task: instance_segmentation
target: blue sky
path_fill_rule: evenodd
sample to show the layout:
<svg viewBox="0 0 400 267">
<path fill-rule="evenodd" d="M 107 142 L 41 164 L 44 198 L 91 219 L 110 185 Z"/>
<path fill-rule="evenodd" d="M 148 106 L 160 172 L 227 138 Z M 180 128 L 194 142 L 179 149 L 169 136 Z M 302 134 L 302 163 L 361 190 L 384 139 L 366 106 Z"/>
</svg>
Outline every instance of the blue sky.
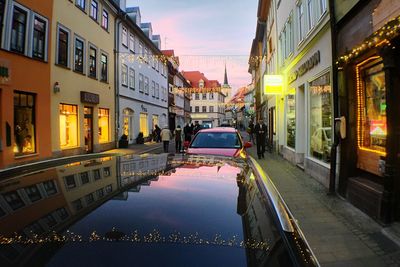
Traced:
<svg viewBox="0 0 400 267">
<path fill-rule="evenodd" d="M 247 72 L 248 67 L 247 63 L 252 41 L 255 34 L 257 6 L 258 0 L 131 0 L 127 0 L 127 6 L 140 6 L 142 22 L 152 22 L 153 34 L 160 34 L 162 39 L 162 49 L 175 49 L 175 55 L 180 57 L 181 64 L 180 69 L 185 71 L 198 70 L 204 73 L 210 79 L 216 79 L 223 83 L 224 65 L 226 61 L 229 82 L 234 89 L 249 84 L 252 78 Z"/>
</svg>

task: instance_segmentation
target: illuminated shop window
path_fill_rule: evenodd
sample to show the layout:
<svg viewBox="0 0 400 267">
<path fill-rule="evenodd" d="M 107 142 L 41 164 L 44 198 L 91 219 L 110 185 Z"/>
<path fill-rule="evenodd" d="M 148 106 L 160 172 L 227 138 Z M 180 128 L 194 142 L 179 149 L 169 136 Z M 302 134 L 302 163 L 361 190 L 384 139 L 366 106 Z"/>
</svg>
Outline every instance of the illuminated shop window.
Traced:
<svg viewBox="0 0 400 267">
<path fill-rule="evenodd" d="M 99 143 L 102 143 L 109 142 L 110 137 L 109 134 L 109 109 L 107 109 L 99 108 L 99 117 L 98 121 L 99 127 Z"/>
<path fill-rule="evenodd" d="M 287 135 L 287 146 L 292 148 L 295 149 L 295 145 L 296 127 L 296 109 L 295 98 L 295 94 L 290 94 L 288 95 L 287 96 L 287 108 L 286 115 Z"/>
<path fill-rule="evenodd" d="M 331 96 L 330 73 L 328 73 L 309 83 L 310 99 L 310 156 L 318 159 L 324 162 L 330 162 L 330 152 L 332 141 L 332 107 Z"/>
<path fill-rule="evenodd" d="M 60 104 L 59 107 L 60 113 L 59 117 L 60 125 L 60 145 L 61 149 L 66 148 L 76 147 L 78 144 L 78 124 L 77 107 L 76 105 Z"/>
<path fill-rule="evenodd" d="M 127 135 L 130 141 L 131 140 L 133 139 L 133 121 L 134 111 L 128 108 L 127 108 L 123 110 L 123 134 Z"/>
<path fill-rule="evenodd" d="M 33 94 L 29 94 L 20 92 L 15 92 L 14 95 L 14 152 L 15 156 L 18 156 L 27 154 L 31 154 L 36 152 L 35 135 L 35 116 L 34 112 L 35 108 L 35 97 Z"/>
<path fill-rule="evenodd" d="M 140 113 L 140 132 L 142 132 L 144 137 L 145 137 L 149 136 L 148 123 L 148 115 L 145 113 Z"/>
<path fill-rule="evenodd" d="M 155 125 L 156 125 L 160 126 L 159 122 L 159 118 L 158 115 L 152 115 L 152 129 L 155 129 Z"/>
<path fill-rule="evenodd" d="M 386 152 L 387 121 L 386 116 L 386 99 L 385 78 L 385 74 L 383 70 L 383 65 L 382 63 L 363 70 L 363 99 L 360 101 L 365 105 L 362 111 L 362 146 L 374 150 L 381 152 Z"/>
</svg>

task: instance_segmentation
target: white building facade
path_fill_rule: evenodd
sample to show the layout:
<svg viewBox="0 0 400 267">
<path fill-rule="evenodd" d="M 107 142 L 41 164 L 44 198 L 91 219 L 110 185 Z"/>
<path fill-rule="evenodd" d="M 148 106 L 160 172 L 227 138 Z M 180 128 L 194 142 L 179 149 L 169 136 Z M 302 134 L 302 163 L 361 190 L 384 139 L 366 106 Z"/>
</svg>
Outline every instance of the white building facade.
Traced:
<svg viewBox="0 0 400 267">
<path fill-rule="evenodd" d="M 118 50 L 116 67 L 117 71 L 117 84 L 118 88 L 117 93 L 117 105 L 118 115 L 117 126 L 119 139 L 123 134 L 128 137 L 129 144 L 135 143 L 139 133 L 143 133 L 144 138 L 150 137 L 156 124 L 162 128 L 168 126 L 168 72 L 165 60 L 160 50 L 161 41 L 159 35 L 153 35 L 151 23 L 141 23 L 141 16 L 139 8 L 126 8 L 121 6 L 121 9 L 126 11 L 127 15 L 119 18 L 116 23 L 117 27 L 116 36 Z"/>
</svg>

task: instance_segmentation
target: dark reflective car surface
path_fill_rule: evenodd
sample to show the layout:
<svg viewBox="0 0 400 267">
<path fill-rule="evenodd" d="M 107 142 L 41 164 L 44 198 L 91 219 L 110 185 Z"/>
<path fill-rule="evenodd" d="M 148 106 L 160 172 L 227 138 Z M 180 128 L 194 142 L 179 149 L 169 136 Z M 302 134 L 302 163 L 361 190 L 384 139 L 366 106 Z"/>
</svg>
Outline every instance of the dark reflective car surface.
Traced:
<svg viewBox="0 0 400 267">
<path fill-rule="evenodd" d="M 224 157 L 161 154 L 157 155 L 132 155 L 121 157 L 108 157 L 64 165 L 9 179 L 0 182 L 0 266 L 120 266 L 124 265 L 139 266 L 313 266 L 317 264 L 297 228 L 288 231 L 292 226 L 292 218 L 286 218 L 289 226 L 285 226 L 273 205 L 274 199 L 269 197 L 261 175 L 257 171 L 257 166 L 242 159 L 231 160 Z"/>
</svg>

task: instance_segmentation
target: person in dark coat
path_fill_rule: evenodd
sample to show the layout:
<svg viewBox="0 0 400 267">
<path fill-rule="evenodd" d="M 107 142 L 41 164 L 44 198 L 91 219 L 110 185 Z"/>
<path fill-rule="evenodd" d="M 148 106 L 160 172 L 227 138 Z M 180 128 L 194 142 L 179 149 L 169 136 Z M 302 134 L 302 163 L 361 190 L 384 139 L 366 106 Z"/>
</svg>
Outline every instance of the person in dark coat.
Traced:
<svg viewBox="0 0 400 267">
<path fill-rule="evenodd" d="M 196 135 L 197 133 L 201 128 L 198 122 L 199 121 L 196 121 L 193 129 L 193 134 Z"/>
<path fill-rule="evenodd" d="M 262 119 L 260 119 L 254 128 L 254 132 L 256 136 L 257 151 L 258 157 L 259 159 L 264 158 L 265 148 L 266 137 L 267 131 L 267 127 Z"/>
<path fill-rule="evenodd" d="M 253 121 L 250 121 L 248 128 L 248 132 L 250 140 L 249 141 L 253 143 L 254 144 L 255 144 L 254 135 L 254 125 Z"/>
<path fill-rule="evenodd" d="M 176 153 L 181 153 L 182 149 L 182 140 L 183 134 L 182 129 L 179 124 L 174 132 L 175 138 L 175 149 Z"/>
<path fill-rule="evenodd" d="M 155 128 L 155 130 L 154 131 L 156 135 L 156 142 L 161 142 L 161 138 L 160 133 L 161 133 L 161 129 L 156 123 Z"/>
<path fill-rule="evenodd" d="M 190 142 L 191 140 L 192 130 L 190 126 L 188 125 L 190 124 L 186 124 L 186 126 L 184 128 L 184 136 L 185 140 L 183 141 L 187 141 Z"/>
</svg>

